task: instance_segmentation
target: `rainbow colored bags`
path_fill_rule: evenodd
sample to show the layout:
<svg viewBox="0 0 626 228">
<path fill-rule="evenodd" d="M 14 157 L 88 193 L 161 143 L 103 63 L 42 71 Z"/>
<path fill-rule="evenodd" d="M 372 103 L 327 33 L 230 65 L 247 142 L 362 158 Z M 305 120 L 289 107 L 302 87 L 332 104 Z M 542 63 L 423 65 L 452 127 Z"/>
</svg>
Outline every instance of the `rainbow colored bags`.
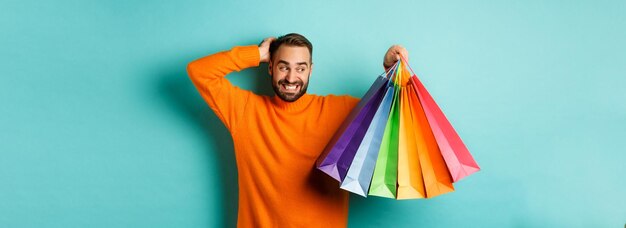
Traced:
<svg viewBox="0 0 626 228">
<path fill-rule="evenodd" d="M 426 89 L 413 72 L 406 71 L 406 61 L 399 61 L 382 76 L 379 76 L 358 104 L 352 111 L 335 134 L 317 161 L 317 168 L 339 181 L 342 189 L 364 196 L 371 195 L 400 199 L 429 198 L 449 192 L 454 191 L 453 183 L 475 172 L 481 170 L 454 129 Z"/>
</svg>

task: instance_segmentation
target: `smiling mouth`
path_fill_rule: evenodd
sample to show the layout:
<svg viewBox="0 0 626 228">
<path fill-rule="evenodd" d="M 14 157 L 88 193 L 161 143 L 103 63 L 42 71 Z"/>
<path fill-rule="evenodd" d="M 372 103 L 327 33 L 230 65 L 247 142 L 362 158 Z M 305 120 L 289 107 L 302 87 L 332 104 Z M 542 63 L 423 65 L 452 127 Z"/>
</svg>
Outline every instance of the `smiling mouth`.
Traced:
<svg viewBox="0 0 626 228">
<path fill-rule="evenodd" d="M 281 84 L 281 88 L 282 92 L 292 94 L 294 94 L 298 92 L 301 86 L 297 84 Z"/>
</svg>

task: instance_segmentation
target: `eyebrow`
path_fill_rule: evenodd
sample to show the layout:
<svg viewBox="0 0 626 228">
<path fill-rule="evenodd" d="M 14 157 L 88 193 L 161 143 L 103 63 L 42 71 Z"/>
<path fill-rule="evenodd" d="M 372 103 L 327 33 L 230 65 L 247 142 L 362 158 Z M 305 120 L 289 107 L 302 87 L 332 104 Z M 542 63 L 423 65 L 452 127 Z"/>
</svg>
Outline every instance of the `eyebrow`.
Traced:
<svg viewBox="0 0 626 228">
<path fill-rule="evenodd" d="M 278 64 L 283 63 L 283 64 L 290 65 L 290 63 L 284 60 L 280 60 L 279 59 Z M 306 62 L 297 62 L 296 65 L 304 65 L 308 66 L 308 63 Z"/>
</svg>

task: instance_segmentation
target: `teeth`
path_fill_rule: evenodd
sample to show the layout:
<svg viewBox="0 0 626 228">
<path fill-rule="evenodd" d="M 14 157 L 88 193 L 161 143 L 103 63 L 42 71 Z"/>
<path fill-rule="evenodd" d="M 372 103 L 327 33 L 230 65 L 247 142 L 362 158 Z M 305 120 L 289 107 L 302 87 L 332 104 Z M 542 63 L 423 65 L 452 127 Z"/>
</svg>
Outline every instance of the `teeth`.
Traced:
<svg viewBox="0 0 626 228">
<path fill-rule="evenodd" d="M 289 85 L 284 87 L 286 87 L 286 89 L 291 90 L 293 90 L 297 87 L 294 85 Z"/>
</svg>

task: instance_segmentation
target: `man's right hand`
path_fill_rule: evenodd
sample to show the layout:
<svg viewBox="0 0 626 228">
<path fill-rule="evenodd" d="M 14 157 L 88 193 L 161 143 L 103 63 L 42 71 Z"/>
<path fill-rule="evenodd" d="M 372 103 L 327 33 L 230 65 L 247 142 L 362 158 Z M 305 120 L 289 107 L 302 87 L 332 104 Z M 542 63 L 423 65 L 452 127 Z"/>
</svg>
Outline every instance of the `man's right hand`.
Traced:
<svg viewBox="0 0 626 228">
<path fill-rule="evenodd" d="M 272 42 L 277 39 L 274 37 L 269 37 L 265 39 L 259 44 L 260 62 L 260 63 L 269 62 L 270 58 L 270 54 L 269 49 L 271 42 Z"/>
</svg>

